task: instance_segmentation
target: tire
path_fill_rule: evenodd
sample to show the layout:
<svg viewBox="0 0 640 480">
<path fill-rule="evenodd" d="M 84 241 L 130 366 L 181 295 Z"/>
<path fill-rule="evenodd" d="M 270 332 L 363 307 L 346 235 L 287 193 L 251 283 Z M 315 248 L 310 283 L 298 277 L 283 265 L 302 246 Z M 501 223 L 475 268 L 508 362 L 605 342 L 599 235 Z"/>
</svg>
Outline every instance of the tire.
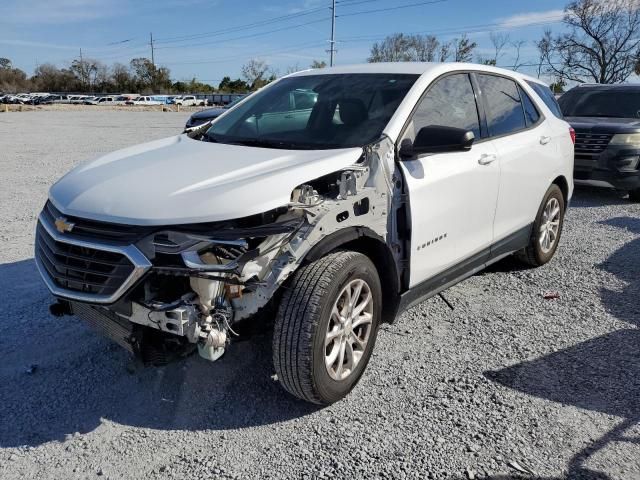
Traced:
<svg viewBox="0 0 640 480">
<path fill-rule="evenodd" d="M 366 367 L 374 347 L 381 316 L 382 298 L 380 281 L 375 267 L 366 255 L 350 251 L 336 251 L 316 261 L 300 267 L 286 288 L 279 306 L 275 321 L 273 339 L 273 361 L 276 373 L 284 389 L 296 397 L 315 404 L 331 404 L 345 397 L 357 383 Z M 356 293 L 359 284 L 361 289 L 355 307 L 365 305 L 362 316 L 357 316 L 353 324 L 364 322 L 353 327 L 348 306 L 341 311 L 344 316 L 334 314 L 334 306 L 343 307 L 347 296 L 346 292 Z M 354 337 L 365 342 L 359 344 Z M 329 333 L 333 337 L 327 340 Z"/>
<path fill-rule="evenodd" d="M 531 235 L 528 246 L 516 254 L 517 258 L 524 263 L 534 267 L 542 266 L 551 260 L 554 255 L 559 243 L 563 226 L 565 211 L 565 201 L 561 190 L 556 184 L 552 184 L 547 191 L 540 206 L 534 222 Z M 547 224 L 548 209 L 550 205 L 556 205 L 558 209 L 557 216 L 557 227 L 554 234 L 548 229 L 553 227 L 554 219 L 557 215 L 553 215 L 551 224 Z M 541 229 L 546 225 L 548 233 L 549 243 L 543 241 Z"/>
<path fill-rule="evenodd" d="M 629 200 L 634 203 L 640 203 L 640 188 L 638 188 L 628 192 L 629 194 Z"/>
</svg>

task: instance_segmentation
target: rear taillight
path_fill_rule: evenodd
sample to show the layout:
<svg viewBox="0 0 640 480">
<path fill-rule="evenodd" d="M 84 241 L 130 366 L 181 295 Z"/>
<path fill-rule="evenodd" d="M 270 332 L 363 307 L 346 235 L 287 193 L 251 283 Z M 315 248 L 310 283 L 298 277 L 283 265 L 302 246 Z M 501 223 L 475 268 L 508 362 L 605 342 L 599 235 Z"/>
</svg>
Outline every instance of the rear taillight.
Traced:
<svg viewBox="0 0 640 480">
<path fill-rule="evenodd" d="M 576 134 L 574 128 L 570 127 L 569 130 L 570 136 L 573 144 L 575 145 L 576 139 Z"/>
</svg>

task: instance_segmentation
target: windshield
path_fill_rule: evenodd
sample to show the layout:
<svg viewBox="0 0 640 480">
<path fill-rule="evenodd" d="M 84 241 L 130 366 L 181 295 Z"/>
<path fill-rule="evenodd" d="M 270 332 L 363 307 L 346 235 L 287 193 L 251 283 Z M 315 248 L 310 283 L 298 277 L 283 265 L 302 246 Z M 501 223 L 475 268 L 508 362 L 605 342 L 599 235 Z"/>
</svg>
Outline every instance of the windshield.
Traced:
<svg viewBox="0 0 640 480">
<path fill-rule="evenodd" d="M 640 118 L 640 91 L 607 89 L 577 87 L 563 95 L 559 100 L 562 111 L 565 116 L 586 117 Z"/>
<path fill-rule="evenodd" d="M 401 74 L 327 74 L 285 78 L 258 92 L 215 122 L 207 132 L 204 139 L 209 141 L 247 145 L 270 148 L 305 149 L 320 149 L 343 148 L 366 145 L 378 139 L 395 111 L 419 75 Z"/>
<path fill-rule="evenodd" d="M 239 97 L 227 104 L 225 108 L 231 108 L 241 101 L 246 97 L 244 96 L 240 97 Z"/>
</svg>

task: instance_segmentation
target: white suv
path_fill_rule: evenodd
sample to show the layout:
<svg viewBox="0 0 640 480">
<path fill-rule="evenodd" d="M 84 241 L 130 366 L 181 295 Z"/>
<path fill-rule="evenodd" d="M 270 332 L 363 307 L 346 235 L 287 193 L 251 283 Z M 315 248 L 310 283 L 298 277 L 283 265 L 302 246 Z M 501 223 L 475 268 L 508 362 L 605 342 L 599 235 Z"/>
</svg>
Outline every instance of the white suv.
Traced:
<svg viewBox="0 0 640 480">
<path fill-rule="evenodd" d="M 182 96 L 182 97 L 175 99 L 174 104 L 184 106 L 204 106 L 205 104 L 205 100 L 199 100 L 194 96 Z"/>
<path fill-rule="evenodd" d="M 273 323 L 273 360 L 278 379 L 286 390 L 307 401 L 326 404 L 339 400 L 353 388 L 367 366 L 381 322 L 394 322 L 399 313 L 512 253 L 530 265 L 538 266 L 550 261 L 559 243 L 565 211 L 572 194 L 573 148 L 571 127 L 556 116 L 535 90 L 548 88 L 537 80 L 497 68 L 466 64 L 396 63 L 331 68 L 301 72 L 283 78 L 258 91 L 211 122 L 180 135 L 120 150 L 76 168 L 53 186 L 37 226 L 36 261 L 44 280 L 57 299 L 50 310 L 57 315 L 76 314 L 147 362 L 158 365 L 197 349 L 206 360 L 217 360 L 251 322 Z"/>
</svg>

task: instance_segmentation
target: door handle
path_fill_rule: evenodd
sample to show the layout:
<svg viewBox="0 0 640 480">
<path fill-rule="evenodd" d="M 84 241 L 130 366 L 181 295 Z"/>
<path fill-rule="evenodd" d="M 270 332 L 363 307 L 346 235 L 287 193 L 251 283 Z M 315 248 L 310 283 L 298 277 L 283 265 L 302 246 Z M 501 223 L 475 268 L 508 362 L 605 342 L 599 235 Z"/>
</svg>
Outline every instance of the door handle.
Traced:
<svg viewBox="0 0 640 480">
<path fill-rule="evenodd" d="M 540 138 L 540 143 L 541 145 L 545 145 L 549 143 L 551 141 L 551 137 L 549 136 L 543 136 L 541 137 Z"/>
<path fill-rule="evenodd" d="M 481 165 L 488 165 L 493 162 L 497 159 L 497 155 L 493 154 L 482 154 L 480 158 L 478 159 L 478 163 Z"/>
</svg>

